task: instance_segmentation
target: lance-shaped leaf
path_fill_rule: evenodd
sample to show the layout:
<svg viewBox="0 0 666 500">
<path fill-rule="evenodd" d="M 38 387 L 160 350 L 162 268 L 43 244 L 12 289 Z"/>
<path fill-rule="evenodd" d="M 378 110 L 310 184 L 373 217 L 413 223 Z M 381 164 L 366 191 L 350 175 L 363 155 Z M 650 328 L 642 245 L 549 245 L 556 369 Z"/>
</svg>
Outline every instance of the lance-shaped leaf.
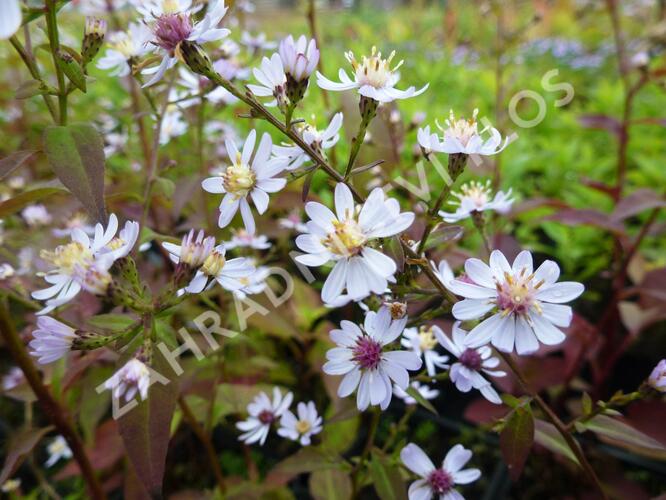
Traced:
<svg viewBox="0 0 666 500">
<path fill-rule="evenodd" d="M 622 448 L 626 449 L 634 453 L 660 460 L 666 460 L 666 446 L 653 438 L 641 432 L 635 428 L 621 420 L 604 415 L 597 415 L 592 419 L 584 423 L 580 423 L 575 427 L 581 432 L 587 430 L 595 433 L 601 440 Z"/>
<path fill-rule="evenodd" d="M 373 449 L 369 467 L 370 475 L 375 489 L 379 498 L 387 500 L 402 500 L 407 498 L 403 479 L 401 476 L 399 468 L 383 453 L 377 449 Z"/>
<path fill-rule="evenodd" d="M 15 436 L 12 437 L 6 450 L 6 456 L 2 471 L 0 471 L 0 484 L 4 484 L 21 464 L 25 458 L 46 434 L 52 430 L 51 426 L 39 429 L 28 428 L 18 432 Z"/>
<path fill-rule="evenodd" d="M 91 124 L 75 124 L 67 126 L 56 126 L 48 127 L 44 134 L 44 149 L 51 167 L 61 181 L 80 201 L 92 219 L 105 224 L 107 219 L 104 201 L 104 169 L 105 165 L 104 146 L 101 136 Z"/>
<path fill-rule="evenodd" d="M 31 150 L 21 150 L 15 152 L 4 158 L 0 160 L 0 179 L 4 178 L 10 174 L 19 167 L 30 158 L 37 153 L 37 151 Z"/>
<path fill-rule="evenodd" d="M 335 469 L 327 469 L 313 472 L 310 477 L 309 482 L 310 492 L 315 500 L 349 500 L 352 496 L 352 483 L 348 473 Z"/>
<path fill-rule="evenodd" d="M 6 217 L 19 211 L 26 206 L 44 198 L 59 193 L 66 193 L 64 189 L 57 187 L 43 187 L 27 191 L 5 201 L 0 203 L 0 218 Z"/>
<path fill-rule="evenodd" d="M 566 441 L 564 439 L 554 425 L 539 419 L 535 419 L 535 426 L 534 439 L 536 442 L 552 452 L 566 457 L 575 463 L 579 464 L 578 460 Z"/>
<path fill-rule="evenodd" d="M 504 460 L 508 467 L 511 478 L 515 481 L 519 478 L 531 449 L 534 439 L 534 418 L 528 402 L 526 404 L 518 406 L 510 413 L 500 434 L 500 446 Z"/>
</svg>

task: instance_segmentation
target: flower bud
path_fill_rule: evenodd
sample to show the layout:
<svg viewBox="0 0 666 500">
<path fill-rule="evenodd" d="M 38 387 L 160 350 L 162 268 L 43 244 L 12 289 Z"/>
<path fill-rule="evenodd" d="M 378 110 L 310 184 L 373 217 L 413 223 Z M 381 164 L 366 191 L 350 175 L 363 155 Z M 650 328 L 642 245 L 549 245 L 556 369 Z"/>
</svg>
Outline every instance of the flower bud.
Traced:
<svg viewBox="0 0 666 500">
<path fill-rule="evenodd" d="M 208 76 L 214 72 L 212 62 L 206 52 L 201 47 L 199 44 L 187 40 L 180 43 L 177 48 L 177 53 L 192 71 L 197 74 Z"/>
<path fill-rule="evenodd" d="M 56 53 L 56 61 L 60 69 L 67 77 L 73 85 L 85 93 L 87 91 L 86 86 L 86 79 L 81 65 L 75 60 L 73 56 L 64 50 L 58 49 Z"/>
<path fill-rule="evenodd" d="M 389 310 L 392 319 L 397 320 L 403 318 L 407 313 L 407 303 L 399 302 L 393 302 L 385 304 Z"/>
<path fill-rule="evenodd" d="M 648 384 L 652 387 L 659 392 L 666 392 L 666 359 L 662 359 L 656 366 L 653 370 L 648 379 Z"/>
<path fill-rule="evenodd" d="M 93 60 L 99 51 L 103 43 L 107 29 L 107 24 L 105 20 L 92 17 L 87 17 L 86 20 L 84 34 L 81 51 L 82 59 L 82 63 L 84 67 Z"/>
</svg>

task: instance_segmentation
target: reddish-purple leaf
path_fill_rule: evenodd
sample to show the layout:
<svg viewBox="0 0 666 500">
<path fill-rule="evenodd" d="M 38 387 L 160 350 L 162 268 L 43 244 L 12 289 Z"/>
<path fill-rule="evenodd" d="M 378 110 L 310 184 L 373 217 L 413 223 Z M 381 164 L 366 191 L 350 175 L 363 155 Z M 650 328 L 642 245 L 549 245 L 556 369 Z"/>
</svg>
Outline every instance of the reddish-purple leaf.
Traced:
<svg viewBox="0 0 666 500">
<path fill-rule="evenodd" d="M 21 431 L 12 437 L 6 450 L 6 456 L 3 468 L 0 472 L 0 484 L 4 484 L 21 464 L 25 458 L 46 434 L 52 430 L 51 426 L 39 429 L 28 428 Z"/>
<path fill-rule="evenodd" d="M 509 415 L 505 425 L 500 434 L 500 447 L 504 460 L 507 465 L 511 479 L 515 482 L 519 477 L 531 450 L 534 439 L 534 420 L 529 403 L 516 407 Z"/>
<path fill-rule="evenodd" d="M 621 221 L 627 218 L 638 214 L 646 210 L 663 207 L 666 207 L 666 199 L 650 189 L 640 189 L 634 192 L 620 201 L 611 215 L 611 219 L 615 221 Z"/>
<path fill-rule="evenodd" d="M 620 234 L 624 234 L 624 226 L 619 222 L 614 220 L 608 215 L 599 211 L 591 209 L 565 209 L 545 217 L 545 220 L 554 220 L 564 224 L 573 226 L 584 225 L 588 225 L 600 228 L 615 233 Z"/>
<path fill-rule="evenodd" d="M 639 431 L 633 427 L 619 419 L 610 417 L 605 415 L 597 415 L 593 419 L 578 426 L 579 430 L 588 430 L 594 432 L 601 440 L 612 444 L 638 454 L 660 460 L 666 460 L 666 446 L 653 438 Z"/>
<path fill-rule="evenodd" d="M 621 123 L 615 118 L 607 115 L 599 114 L 591 114 L 587 115 L 583 115 L 579 117 L 579 123 L 586 128 L 605 130 L 619 137 L 622 130 Z"/>
<path fill-rule="evenodd" d="M 310 493 L 315 500 L 347 500 L 352 498 L 352 482 L 348 473 L 335 469 L 327 469 L 313 472 L 310 477 L 309 482 Z"/>
<path fill-rule="evenodd" d="M 13 214 L 19 211 L 26 206 L 34 203 L 49 196 L 60 193 L 66 193 L 66 190 L 60 187 L 43 187 L 24 192 L 12 198 L 0 203 L 0 218 L 3 218 Z"/>
<path fill-rule="evenodd" d="M 0 179 L 4 178 L 10 174 L 19 167 L 30 158 L 37 153 L 37 151 L 31 150 L 24 150 L 20 151 L 17 151 L 4 158 L 0 160 Z"/>
</svg>

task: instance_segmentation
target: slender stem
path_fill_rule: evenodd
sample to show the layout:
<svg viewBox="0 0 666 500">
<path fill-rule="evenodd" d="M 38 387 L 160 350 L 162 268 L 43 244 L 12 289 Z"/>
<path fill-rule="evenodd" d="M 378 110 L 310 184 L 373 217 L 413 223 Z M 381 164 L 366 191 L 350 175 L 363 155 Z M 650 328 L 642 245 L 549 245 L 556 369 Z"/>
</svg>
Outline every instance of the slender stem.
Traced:
<svg viewBox="0 0 666 500">
<path fill-rule="evenodd" d="M 491 253 L 491 247 L 486 231 L 486 221 L 483 212 L 474 210 L 472 213 L 472 218 L 473 222 L 481 237 L 486 254 L 489 257 Z"/>
<path fill-rule="evenodd" d="M 178 403 L 185 419 L 197 437 L 203 445 L 214 473 L 219 491 L 223 495 L 225 494 L 226 488 L 224 477 L 220 467 L 219 460 L 209 435 L 199 423 L 189 406 L 181 395 L 178 400 Z"/>
<path fill-rule="evenodd" d="M 378 408 L 373 408 L 372 417 L 365 445 L 358 462 L 352 471 L 353 492 L 352 499 L 357 497 L 359 486 L 359 472 L 362 470 L 373 445 L 381 414 Z"/>
<path fill-rule="evenodd" d="M 325 73 L 323 63 L 323 55 L 321 49 L 320 40 L 318 34 L 316 15 L 316 5 L 315 0 L 308 0 L 307 18 L 311 36 L 315 41 L 317 47 L 320 51 L 320 55 L 318 63 L 318 69 L 321 73 Z M 321 89 L 321 93 L 326 111 L 330 109 L 330 104 L 328 92 L 324 89 Z"/>
<path fill-rule="evenodd" d="M 354 137 L 351 150 L 350 155 L 347 166 L 345 171 L 344 178 L 346 181 L 350 175 L 357 157 L 363 144 L 367 129 L 370 121 L 364 118 L 361 121 L 357 135 Z"/>
<path fill-rule="evenodd" d="M 59 121 L 60 125 L 67 125 L 67 105 L 68 93 L 64 74 L 58 63 L 58 53 L 60 49 L 57 21 L 57 13 L 56 0 L 47 0 L 46 3 L 47 10 L 46 17 L 49 42 L 58 83 Z"/>
<path fill-rule="evenodd" d="M 44 384 L 12 322 L 6 297 L 1 297 L 0 302 L 0 330 L 6 346 L 13 358 L 21 369 L 27 381 L 38 400 L 45 414 L 68 443 L 73 455 L 79 466 L 82 475 L 88 486 L 91 497 L 95 499 L 105 499 L 106 495 L 103 491 L 85 450 L 81 439 L 63 408 L 58 403 Z"/>
<path fill-rule="evenodd" d="M 432 231 L 435 227 L 438 221 L 438 213 L 443 203 L 449 195 L 451 191 L 451 184 L 444 187 L 436 201 L 429 210 L 427 214 L 427 220 L 425 228 L 417 249 L 417 254 L 421 255 L 425 248 L 428 239 Z"/>
<path fill-rule="evenodd" d="M 531 396 L 544 413 L 549 421 L 554 425 L 576 457 L 579 463 L 590 481 L 598 490 L 603 499 L 609 499 L 596 473 L 587 459 L 580 445 L 567 429 L 567 426 L 559 418 L 544 400 L 538 394 L 530 388 L 520 370 L 510 355 L 501 351 L 497 351 L 502 358 L 512 371 L 523 391 Z"/>
</svg>

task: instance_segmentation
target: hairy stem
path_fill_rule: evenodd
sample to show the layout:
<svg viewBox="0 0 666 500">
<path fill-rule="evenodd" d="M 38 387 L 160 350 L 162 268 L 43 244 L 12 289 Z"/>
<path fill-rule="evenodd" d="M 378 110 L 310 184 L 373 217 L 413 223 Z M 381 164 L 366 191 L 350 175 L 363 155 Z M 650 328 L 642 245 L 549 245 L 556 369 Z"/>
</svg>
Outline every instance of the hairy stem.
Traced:
<svg viewBox="0 0 666 500">
<path fill-rule="evenodd" d="M 58 83 L 59 121 L 60 125 L 67 125 L 67 106 L 68 92 L 64 74 L 58 62 L 58 51 L 60 50 L 59 37 L 57 22 L 57 11 L 56 0 L 46 0 L 47 13 L 46 14 L 47 28 L 50 48 Z"/>
</svg>

